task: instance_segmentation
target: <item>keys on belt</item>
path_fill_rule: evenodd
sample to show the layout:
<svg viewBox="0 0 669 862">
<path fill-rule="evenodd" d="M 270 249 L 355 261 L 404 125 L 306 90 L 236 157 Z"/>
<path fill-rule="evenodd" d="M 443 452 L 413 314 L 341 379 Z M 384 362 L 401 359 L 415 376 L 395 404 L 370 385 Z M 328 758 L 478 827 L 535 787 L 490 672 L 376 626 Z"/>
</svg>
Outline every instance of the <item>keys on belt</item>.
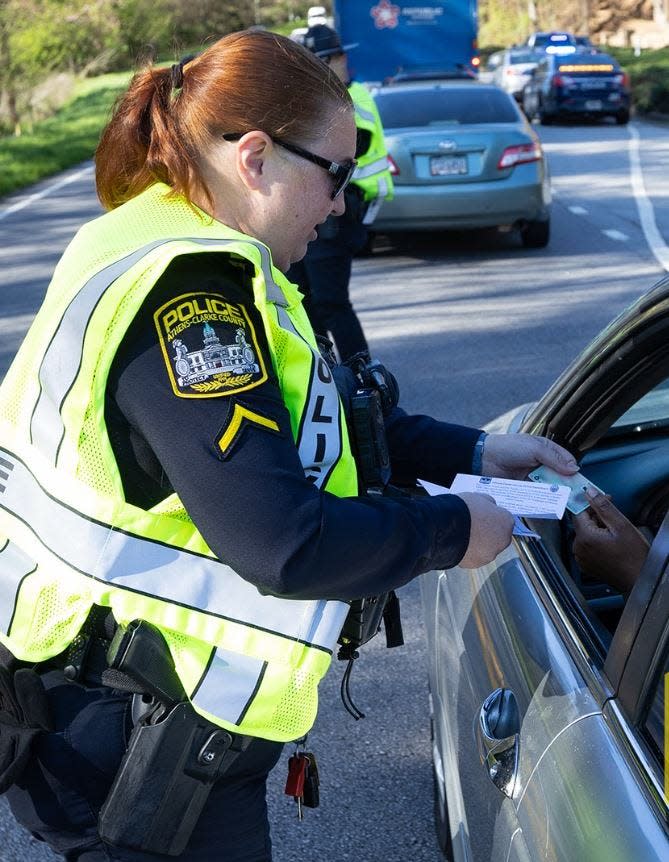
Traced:
<svg viewBox="0 0 669 862">
<path fill-rule="evenodd" d="M 316 808 L 319 804 L 319 777 L 316 759 L 313 753 L 298 750 L 288 759 L 288 775 L 285 787 L 285 795 L 292 796 L 297 805 L 298 820 L 303 820 L 303 808 Z"/>
</svg>

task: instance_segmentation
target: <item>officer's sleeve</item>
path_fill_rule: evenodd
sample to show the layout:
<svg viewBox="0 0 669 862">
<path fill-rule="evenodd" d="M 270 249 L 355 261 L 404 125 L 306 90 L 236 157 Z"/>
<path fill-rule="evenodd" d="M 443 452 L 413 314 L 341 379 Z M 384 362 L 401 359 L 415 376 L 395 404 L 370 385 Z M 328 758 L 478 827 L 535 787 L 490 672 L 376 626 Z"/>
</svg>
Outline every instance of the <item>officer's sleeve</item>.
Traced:
<svg viewBox="0 0 669 862">
<path fill-rule="evenodd" d="M 280 393 L 259 314 L 247 288 L 191 272 L 181 258 L 166 271 L 125 336 L 110 376 L 109 397 L 133 434 L 143 439 L 213 552 L 263 592 L 294 598 L 357 598 L 399 587 L 424 571 L 456 565 L 467 548 L 470 525 L 468 508 L 460 498 L 448 495 L 424 500 L 361 498 L 342 499 L 318 489 L 306 480 L 294 442 L 290 417 Z M 221 363 L 216 375 L 206 372 L 206 361 Z M 127 464 L 119 463 L 125 486 L 129 487 Z"/>
<path fill-rule="evenodd" d="M 475 445 L 482 432 L 478 429 L 442 422 L 425 415 L 407 415 L 401 408 L 394 408 L 386 419 L 386 430 L 392 469 L 392 480 L 401 485 L 412 485 L 418 478 L 449 487 L 456 473 L 471 473 Z"/>
</svg>

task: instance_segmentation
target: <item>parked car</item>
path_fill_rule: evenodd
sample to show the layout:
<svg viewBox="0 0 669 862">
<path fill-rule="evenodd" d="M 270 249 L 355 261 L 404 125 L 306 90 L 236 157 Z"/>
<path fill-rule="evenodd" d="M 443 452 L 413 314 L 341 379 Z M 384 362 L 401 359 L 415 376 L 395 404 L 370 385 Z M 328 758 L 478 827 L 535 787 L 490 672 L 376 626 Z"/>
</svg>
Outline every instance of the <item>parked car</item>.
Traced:
<svg viewBox="0 0 669 862">
<path fill-rule="evenodd" d="M 523 109 L 530 119 L 539 118 L 542 124 L 549 124 L 561 117 L 613 117 L 618 124 L 626 124 L 629 120 L 631 99 L 629 77 L 615 58 L 603 53 L 579 53 L 568 57 L 547 55 L 540 61 L 523 92 Z"/>
<path fill-rule="evenodd" d="M 526 48 L 522 49 L 511 48 L 491 55 L 488 60 L 485 71 L 487 75 L 486 82 L 495 84 L 503 89 L 511 95 L 518 101 L 522 101 L 522 96 L 524 88 L 531 78 L 532 70 L 536 68 L 540 57 L 534 52 Z"/>
<path fill-rule="evenodd" d="M 374 95 L 384 127 L 395 191 L 394 199 L 383 201 L 373 228 L 381 233 L 508 226 L 518 226 L 525 247 L 544 247 L 550 238 L 550 187 L 545 157 L 539 140 L 513 99 L 499 88 L 472 81 L 443 80 L 429 82 L 397 83 L 375 89 Z"/>
<path fill-rule="evenodd" d="M 513 544 L 486 567 L 430 572 L 421 581 L 429 660 L 437 830 L 446 857 L 453 862 L 504 862 L 603 860 L 610 862 L 665 862 L 669 857 L 669 824 L 666 796 L 665 708 L 669 709 L 669 504 L 669 276 L 665 278 L 608 326 L 559 378 L 539 402 L 514 410 L 490 424 L 487 430 L 544 434 L 566 446 L 580 461 L 582 474 L 609 494 L 627 517 L 655 537 L 645 565 L 628 597 L 581 572 L 572 554 L 570 521 L 524 519 L 540 538 L 514 537 Z"/>
<path fill-rule="evenodd" d="M 536 32 L 530 35 L 526 41 L 526 45 L 529 49 L 550 54 L 565 54 L 574 53 L 577 45 L 575 36 L 571 33 L 560 31 L 551 31 L 549 32 Z"/>
</svg>

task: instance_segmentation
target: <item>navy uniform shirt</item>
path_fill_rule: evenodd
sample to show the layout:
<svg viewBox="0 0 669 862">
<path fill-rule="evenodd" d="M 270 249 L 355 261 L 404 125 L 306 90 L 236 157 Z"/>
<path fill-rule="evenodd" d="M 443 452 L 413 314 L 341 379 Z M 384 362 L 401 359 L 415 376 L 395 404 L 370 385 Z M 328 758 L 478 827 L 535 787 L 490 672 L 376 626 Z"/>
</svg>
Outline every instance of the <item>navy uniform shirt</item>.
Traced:
<svg viewBox="0 0 669 862">
<path fill-rule="evenodd" d="M 405 584 L 424 571 L 454 566 L 466 551 L 470 526 L 469 510 L 461 499 L 448 495 L 424 499 L 373 497 L 339 498 L 307 482 L 291 432 L 290 420 L 273 369 L 261 318 L 254 305 L 248 264 L 222 254 L 185 255 L 174 260 L 152 290 L 130 326 L 118 350 L 109 376 L 105 409 L 106 422 L 128 502 L 147 509 L 175 491 L 212 551 L 262 592 L 295 599 L 353 599 L 381 593 Z M 474 445 L 481 431 L 442 423 L 425 416 L 409 416 L 396 407 L 386 421 L 394 481 L 411 484 L 418 477 L 448 486 L 455 472 L 470 472 Z M 203 343 L 213 350 L 221 348 L 230 361 L 243 362 L 246 373 L 205 379 L 188 376 L 189 363 L 198 363 Z M 194 308 L 201 325 L 191 327 Z M 250 414 L 256 420 L 239 422 L 239 416 Z"/>
</svg>

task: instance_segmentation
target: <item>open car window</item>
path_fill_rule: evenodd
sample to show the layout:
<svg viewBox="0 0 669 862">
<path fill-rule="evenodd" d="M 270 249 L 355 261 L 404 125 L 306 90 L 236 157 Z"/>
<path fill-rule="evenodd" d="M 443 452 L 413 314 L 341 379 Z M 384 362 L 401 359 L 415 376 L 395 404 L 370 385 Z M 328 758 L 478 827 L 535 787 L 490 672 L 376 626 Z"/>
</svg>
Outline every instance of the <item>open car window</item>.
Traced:
<svg viewBox="0 0 669 862">
<path fill-rule="evenodd" d="M 669 650 L 665 646 L 665 655 L 648 696 L 642 727 L 643 732 L 650 750 L 653 754 L 656 768 L 663 776 L 669 764 L 667 760 L 669 753 L 666 749 L 666 735 L 665 722 L 666 716 L 669 711 Z"/>
<path fill-rule="evenodd" d="M 612 322 L 556 381 L 544 398 L 528 411 L 519 430 L 552 437 L 576 455 L 584 475 L 611 496 L 616 507 L 652 541 L 669 507 L 669 277 L 665 279 Z M 594 663 L 603 669 L 615 638 L 617 659 L 615 666 L 608 662 L 612 677 L 619 677 L 641 628 L 649 596 L 641 603 L 636 617 L 624 612 L 630 599 L 605 582 L 580 571 L 572 553 L 573 531 L 569 515 L 561 523 L 533 520 L 530 525 L 541 535 L 541 542 L 529 543 L 526 553 L 539 559 L 538 569 L 551 572 L 549 585 L 563 613 L 570 619 L 581 640 L 578 648 L 586 651 Z M 659 568 L 654 576 L 658 582 L 662 574 Z"/>
</svg>

